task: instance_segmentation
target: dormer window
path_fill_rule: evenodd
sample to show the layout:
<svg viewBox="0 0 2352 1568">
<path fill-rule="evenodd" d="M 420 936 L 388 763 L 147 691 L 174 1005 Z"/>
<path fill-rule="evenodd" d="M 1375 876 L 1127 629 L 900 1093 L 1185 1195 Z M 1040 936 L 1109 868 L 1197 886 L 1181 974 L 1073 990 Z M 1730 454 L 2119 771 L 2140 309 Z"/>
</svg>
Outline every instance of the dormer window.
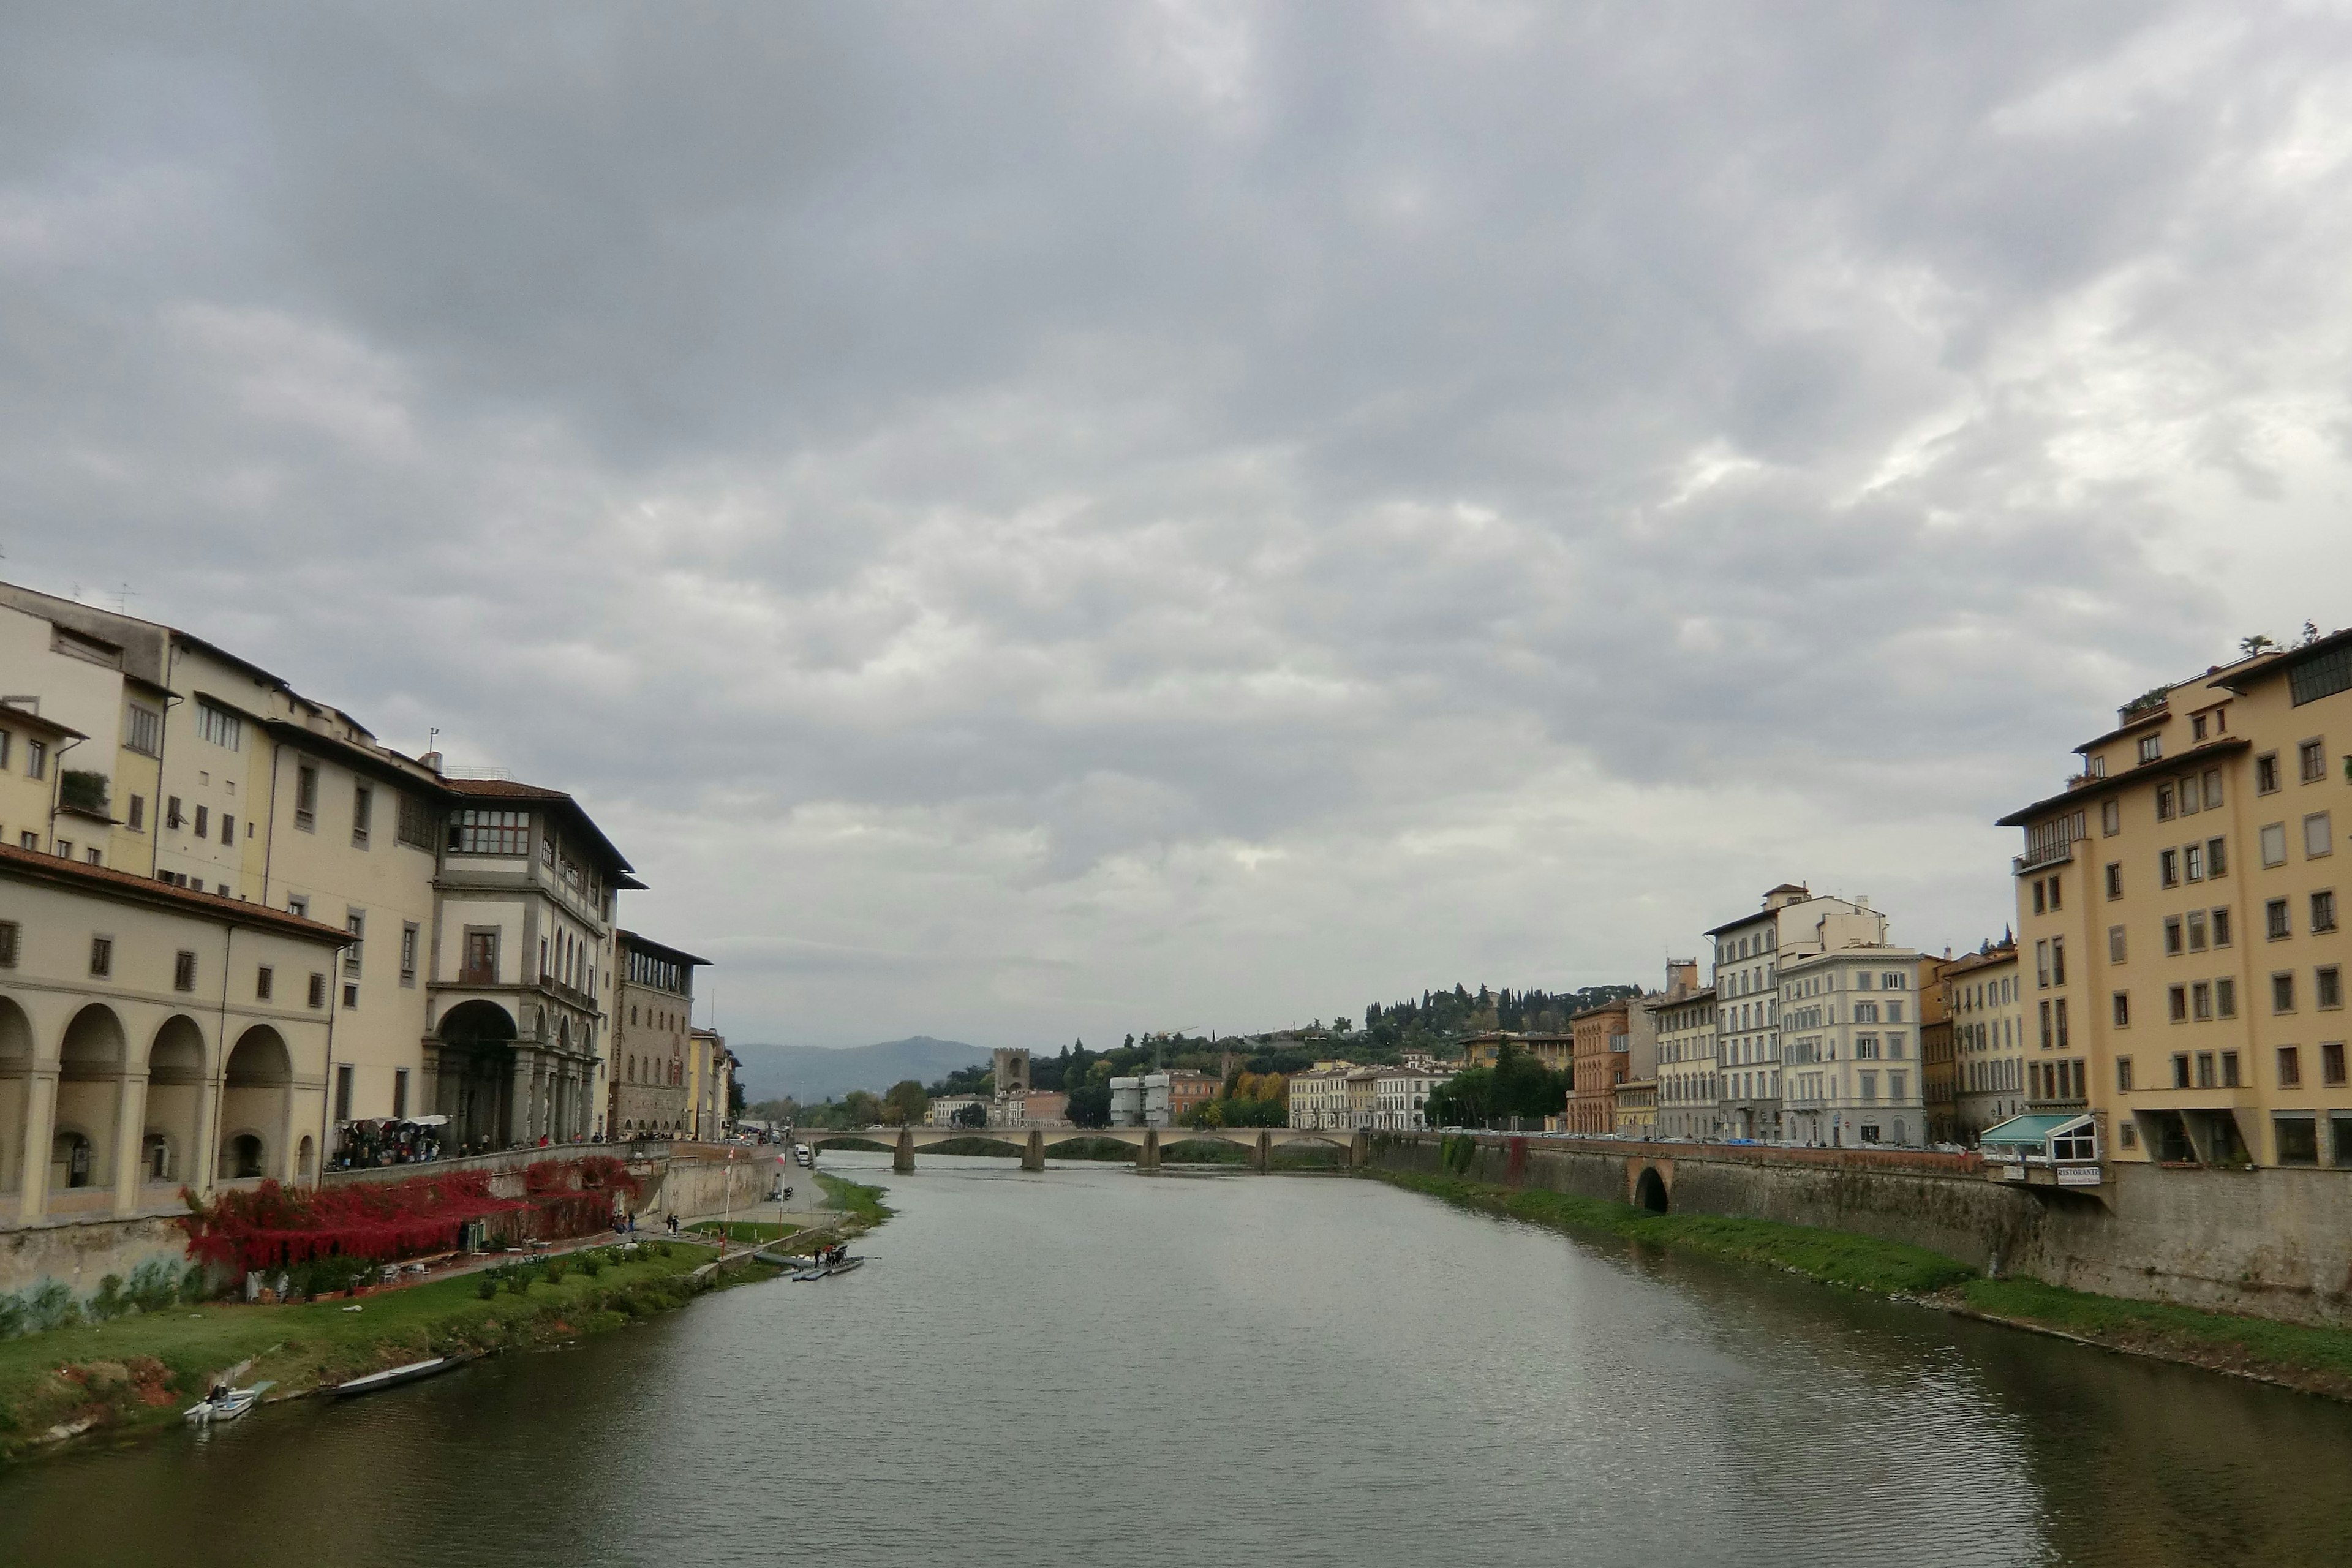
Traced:
<svg viewBox="0 0 2352 1568">
<path fill-rule="evenodd" d="M 2161 735 L 2151 734 L 2139 738 L 2137 752 L 2139 763 L 2146 763 L 2160 760 L 2162 754 Z"/>
</svg>

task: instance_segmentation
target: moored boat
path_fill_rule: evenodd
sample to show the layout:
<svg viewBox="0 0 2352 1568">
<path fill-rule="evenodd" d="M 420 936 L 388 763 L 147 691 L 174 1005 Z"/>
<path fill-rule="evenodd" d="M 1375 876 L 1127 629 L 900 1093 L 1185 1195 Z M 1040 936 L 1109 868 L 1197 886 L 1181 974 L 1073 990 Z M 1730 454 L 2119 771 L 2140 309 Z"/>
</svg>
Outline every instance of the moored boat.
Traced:
<svg viewBox="0 0 2352 1568">
<path fill-rule="evenodd" d="M 184 1412 L 184 1419 L 192 1425 L 203 1426 L 235 1420 L 248 1411 L 274 1383 L 264 1382 L 247 1388 L 216 1387 L 203 1399 Z"/>
<path fill-rule="evenodd" d="M 446 1371 L 461 1363 L 459 1358 L 434 1357 L 351 1380 L 338 1385 L 331 1394 L 338 1398 L 376 1392 Z"/>
</svg>

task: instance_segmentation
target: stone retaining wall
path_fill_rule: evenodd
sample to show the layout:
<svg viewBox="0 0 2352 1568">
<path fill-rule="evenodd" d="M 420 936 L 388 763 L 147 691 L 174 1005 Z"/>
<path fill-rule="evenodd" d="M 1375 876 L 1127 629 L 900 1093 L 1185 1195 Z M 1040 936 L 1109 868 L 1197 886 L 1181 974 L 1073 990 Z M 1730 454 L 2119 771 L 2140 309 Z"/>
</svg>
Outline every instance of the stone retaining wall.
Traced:
<svg viewBox="0 0 2352 1568">
<path fill-rule="evenodd" d="M 2168 1301 L 2304 1322 L 2352 1326 L 2352 1172 L 2326 1169 L 2182 1169 L 2111 1163 L 2102 1194 L 1995 1181 L 1973 1156 L 1592 1142 L 1480 1134 L 1465 1174 L 1475 1179 L 1632 1203 L 1643 1171 L 1656 1172 L 1674 1212 L 1745 1216 L 1835 1229 L 1926 1247 L 1970 1264 L 2103 1294 Z M 1371 1134 L 1370 1161 L 1382 1169 L 1444 1171 L 1439 1134 Z"/>
</svg>

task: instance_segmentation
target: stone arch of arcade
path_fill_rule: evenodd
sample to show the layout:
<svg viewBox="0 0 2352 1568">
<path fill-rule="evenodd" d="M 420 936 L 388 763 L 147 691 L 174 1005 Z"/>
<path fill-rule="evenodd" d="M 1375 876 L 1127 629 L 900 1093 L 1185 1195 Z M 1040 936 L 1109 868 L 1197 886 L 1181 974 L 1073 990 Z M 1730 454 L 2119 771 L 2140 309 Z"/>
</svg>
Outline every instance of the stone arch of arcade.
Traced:
<svg viewBox="0 0 2352 1568">
<path fill-rule="evenodd" d="M 528 1082 L 519 1085 L 519 1064 L 528 1064 L 518 1049 L 518 1030 L 514 1017 L 499 1004 L 477 997 L 451 1008 L 441 1020 L 437 1032 L 439 1064 L 439 1112 L 448 1117 L 457 1146 L 465 1151 L 502 1147 L 523 1139 L 514 1131 L 516 1112 L 528 1098 Z"/>
<path fill-rule="evenodd" d="M 226 1057 L 220 1097 L 220 1140 L 215 1169 L 220 1180 L 232 1181 L 268 1177 L 289 1179 L 295 1173 L 290 1157 L 295 1138 L 292 1057 L 282 1037 L 271 1026 L 257 1024 L 245 1029 Z"/>
<path fill-rule="evenodd" d="M 1671 1167 L 1662 1169 L 1657 1163 L 1640 1163 L 1633 1180 L 1632 1199 L 1634 1205 L 1648 1212 L 1662 1214 L 1669 1212 L 1671 1205 Z"/>
</svg>

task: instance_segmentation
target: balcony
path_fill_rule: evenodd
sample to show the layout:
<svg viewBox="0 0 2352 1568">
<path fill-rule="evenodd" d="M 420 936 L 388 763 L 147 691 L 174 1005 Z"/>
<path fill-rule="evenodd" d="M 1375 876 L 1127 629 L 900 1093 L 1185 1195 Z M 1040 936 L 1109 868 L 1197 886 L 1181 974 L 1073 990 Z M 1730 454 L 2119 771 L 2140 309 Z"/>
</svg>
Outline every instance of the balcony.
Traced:
<svg viewBox="0 0 2352 1568">
<path fill-rule="evenodd" d="M 2074 845 L 2073 841 L 2042 845 L 2031 849 L 2026 854 L 2012 858 L 2013 875 L 2021 876 L 2055 865 L 2069 863 L 2074 858 Z"/>
</svg>

